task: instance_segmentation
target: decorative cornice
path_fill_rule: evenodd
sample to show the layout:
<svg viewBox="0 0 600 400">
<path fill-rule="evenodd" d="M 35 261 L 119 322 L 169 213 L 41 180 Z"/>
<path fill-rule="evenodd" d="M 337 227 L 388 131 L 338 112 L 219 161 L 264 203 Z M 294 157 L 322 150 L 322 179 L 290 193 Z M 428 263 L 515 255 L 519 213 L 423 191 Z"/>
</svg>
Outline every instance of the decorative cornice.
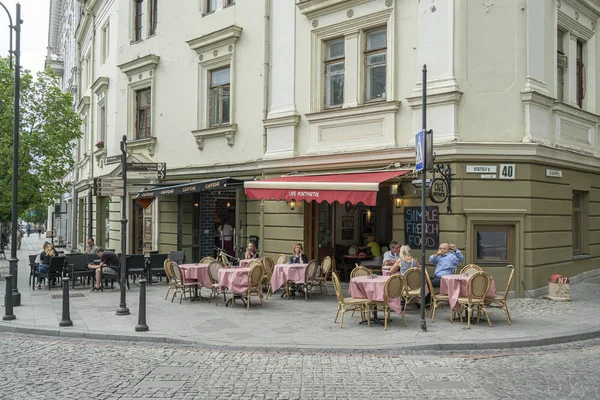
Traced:
<svg viewBox="0 0 600 400">
<path fill-rule="evenodd" d="M 100 77 L 92 84 L 91 88 L 96 95 L 100 95 L 103 92 L 108 88 L 109 81 L 109 77 Z"/>
<path fill-rule="evenodd" d="M 149 138 L 137 139 L 129 141 L 129 139 L 126 144 L 128 154 L 132 154 L 134 151 L 146 148 L 146 149 L 151 157 L 154 155 L 154 151 L 157 139 L 154 136 Z"/>
<path fill-rule="evenodd" d="M 567 29 L 569 32 L 586 41 L 589 41 L 594 35 L 594 31 L 576 21 L 562 11 L 558 10 L 558 25 L 559 25 Z"/>
<path fill-rule="evenodd" d="M 88 96 L 83 96 L 80 100 L 77 106 L 77 111 L 81 116 L 81 114 L 85 114 L 88 110 L 90 105 L 90 97 Z"/>
<path fill-rule="evenodd" d="M 230 26 L 185 42 L 190 46 L 190 48 L 199 54 L 208 51 L 212 50 L 215 48 L 224 46 L 236 43 L 241 35 L 242 31 L 242 28 L 235 25 Z"/>
<path fill-rule="evenodd" d="M 103 162 L 105 159 L 107 153 L 105 147 L 101 148 L 96 148 L 98 149 L 94 150 L 93 155 L 96 161 L 97 166 L 99 166 L 104 163 Z"/>
<path fill-rule="evenodd" d="M 548 95 L 535 91 L 527 91 L 521 93 L 521 98 L 524 103 L 531 103 L 542 106 L 548 108 L 552 107 L 556 100 L 556 99 Z"/>
<path fill-rule="evenodd" d="M 237 124 L 228 125 L 213 127 L 192 131 L 193 136 L 194 135 L 199 150 L 203 150 L 204 146 L 204 139 L 212 137 L 225 137 L 229 146 L 232 147 L 235 141 L 235 134 L 237 130 Z"/>
<path fill-rule="evenodd" d="M 400 106 L 400 101 L 389 101 L 387 102 L 383 102 L 371 103 L 355 107 L 341 108 L 314 113 L 305 114 L 306 119 L 311 123 L 321 121 L 333 120 L 342 118 L 362 116 L 370 115 L 393 112 L 396 113 Z"/>
<path fill-rule="evenodd" d="M 562 102 L 556 101 L 553 105 L 552 110 L 559 113 L 594 124 L 600 123 L 600 115 L 596 114 L 583 110 L 578 107 L 567 104 Z"/>
<path fill-rule="evenodd" d="M 370 1 L 372 0 L 298 0 L 297 6 L 301 14 L 305 15 L 306 17 L 310 19 L 344 9 L 350 8 Z"/>
<path fill-rule="evenodd" d="M 577 11 L 585 15 L 593 21 L 594 21 L 600 18 L 600 2 L 597 0 L 581 0 L 575 1 L 567 0 L 563 0 L 567 4 Z"/>
<path fill-rule="evenodd" d="M 450 92 L 428 95 L 427 98 L 427 105 L 430 106 L 453 104 L 455 105 L 459 103 L 463 93 L 459 91 L 454 91 Z M 414 96 L 406 99 L 409 105 L 412 109 L 420 109 L 422 106 L 422 96 Z"/>
<path fill-rule="evenodd" d="M 291 115 L 273 118 L 269 118 L 262 121 L 265 128 L 275 128 L 279 127 L 292 126 L 296 127 L 300 120 L 300 115 L 296 114 Z"/>
<path fill-rule="evenodd" d="M 146 71 L 155 69 L 160 59 L 160 56 L 150 54 L 131 61 L 118 65 L 121 71 L 128 76 L 132 76 L 138 73 Z"/>
</svg>

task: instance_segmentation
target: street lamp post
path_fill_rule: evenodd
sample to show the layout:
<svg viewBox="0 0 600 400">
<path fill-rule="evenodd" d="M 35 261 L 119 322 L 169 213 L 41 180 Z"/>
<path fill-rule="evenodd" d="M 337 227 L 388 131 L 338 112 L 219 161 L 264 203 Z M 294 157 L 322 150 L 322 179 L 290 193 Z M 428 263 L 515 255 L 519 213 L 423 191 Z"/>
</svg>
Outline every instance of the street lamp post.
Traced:
<svg viewBox="0 0 600 400">
<path fill-rule="evenodd" d="M 126 304 L 126 259 L 126 243 L 127 235 L 126 231 L 127 225 L 127 216 L 126 212 L 127 200 L 127 155 L 126 148 L 127 136 L 124 134 L 120 146 L 122 154 L 121 156 L 122 166 L 123 192 L 121 224 L 121 259 L 120 282 L 120 305 L 116 312 L 117 315 L 129 315 L 130 312 Z"/>
<path fill-rule="evenodd" d="M 19 140 L 20 98 L 20 50 L 21 28 L 22 23 L 21 18 L 21 7 L 19 3 L 16 4 L 16 19 L 14 25 L 11 16 L 7 8 L 0 1 L 0 4 L 7 13 L 9 17 L 10 39 L 10 65 L 12 69 L 12 55 L 14 54 L 15 58 L 14 81 L 14 114 L 13 137 L 13 159 L 12 182 L 12 207 L 11 212 L 12 216 L 11 227 L 11 256 L 9 260 L 9 273 L 13 276 L 12 285 L 13 306 L 21 306 L 21 295 L 18 290 L 18 269 L 17 246 L 17 235 L 18 221 L 17 217 L 18 211 L 18 166 Z M 15 30 L 15 51 L 12 50 L 12 31 Z"/>
</svg>

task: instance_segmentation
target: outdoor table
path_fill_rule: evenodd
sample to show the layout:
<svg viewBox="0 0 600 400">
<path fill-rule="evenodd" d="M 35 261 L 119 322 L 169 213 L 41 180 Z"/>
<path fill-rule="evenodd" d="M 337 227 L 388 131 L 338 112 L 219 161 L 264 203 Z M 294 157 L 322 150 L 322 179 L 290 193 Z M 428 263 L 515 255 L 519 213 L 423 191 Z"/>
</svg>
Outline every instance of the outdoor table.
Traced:
<svg viewBox="0 0 600 400">
<path fill-rule="evenodd" d="M 382 276 L 390 276 L 392 275 L 390 271 L 391 268 L 382 268 Z"/>
<path fill-rule="evenodd" d="M 467 287 L 470 276 L 453 274 L 451 275 L 446 275 L 441 277 L 440 286 L 440 293 L 449 295 L 449 303 L 451 308 L 455 308 L 459 297 L 468 297 L 468 292 Z M 496 294 L 495 282 L 493 278 L 491 278 L 491 283 L 487 295 L 489 297 L 494 297 Z"/>
<path fill-rule="evenodd" d="M 276 264 L 271 278 L 271 283 L 272 291 L 274 292 L 280 288 L 288 281 L 292 281 L 298 284 L 303 284 L 305 279 L 305 275 L 308 264 L 304 263 L 297 263 L 295 264 Z"/>
<path fill-rule="evenodd" d="M 240 259 L 239 262 L 239 267 L 244 268 L 248 267 L 248 265 L 253 261 L 258 259 Z"/>
<path fill-rule="evenodd" d="M 373 278 L 368 276 L 362 276 L 358 277 L 355 277 L 350 280 L 349 287 L 350 296 L 357 299 L 368 299 L 373 301 L 384 302 L 384 287 L 385 283 L 389 278 L 389 276 L 377 276 Z M 402 313 L 401 298 L 391 299 L 389 303 L 389 307 L 398 314 Z M 381 324 L 384 323 L 378 319 L 376 314 L 374 311 L 374 322 Z"/>
<path fill-rule="evenodd" d="M 180 265 L 180 268 L 185 271 L 185 275 L 186 279 L 192 279 L 201 282 L 204 287 L 210 288 L 212 287 L 212 283 L 209 276 L 208 268 L 209 264 L 207 263 L 197 264 L 184 264 Z"/>
</svg>

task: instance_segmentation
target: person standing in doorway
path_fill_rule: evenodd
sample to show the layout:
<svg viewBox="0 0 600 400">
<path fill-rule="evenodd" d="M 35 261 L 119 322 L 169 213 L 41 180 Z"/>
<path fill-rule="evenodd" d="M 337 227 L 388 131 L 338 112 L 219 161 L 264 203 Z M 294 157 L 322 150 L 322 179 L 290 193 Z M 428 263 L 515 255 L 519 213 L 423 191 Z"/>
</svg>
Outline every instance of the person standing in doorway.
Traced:
<svg viewBox="0 0 600 400">
<path fill-rule="evenodd" d="M 218 229 L 218 231 L 221 237 L 224 251 L 228 254 L 234 256 L 233 247 L 233 240 L 234 230 L 227 219 L 223 219 L 221 224 Z"/>
</svg>

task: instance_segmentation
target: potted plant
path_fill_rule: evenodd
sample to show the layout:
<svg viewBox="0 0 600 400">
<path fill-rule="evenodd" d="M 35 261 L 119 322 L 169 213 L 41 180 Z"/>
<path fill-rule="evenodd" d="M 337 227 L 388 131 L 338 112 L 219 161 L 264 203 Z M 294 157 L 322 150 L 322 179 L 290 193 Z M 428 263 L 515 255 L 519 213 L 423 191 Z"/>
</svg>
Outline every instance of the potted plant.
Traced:
<svg viewBox="0 0 600 400">
<path fill-rule="evenodd" d="M 97 142 L 95 146 L 99 149 L 103 149 L 104 147 L 104 142 L 102 141 L 98 141 L 100 142 Z"/>
</svg>

